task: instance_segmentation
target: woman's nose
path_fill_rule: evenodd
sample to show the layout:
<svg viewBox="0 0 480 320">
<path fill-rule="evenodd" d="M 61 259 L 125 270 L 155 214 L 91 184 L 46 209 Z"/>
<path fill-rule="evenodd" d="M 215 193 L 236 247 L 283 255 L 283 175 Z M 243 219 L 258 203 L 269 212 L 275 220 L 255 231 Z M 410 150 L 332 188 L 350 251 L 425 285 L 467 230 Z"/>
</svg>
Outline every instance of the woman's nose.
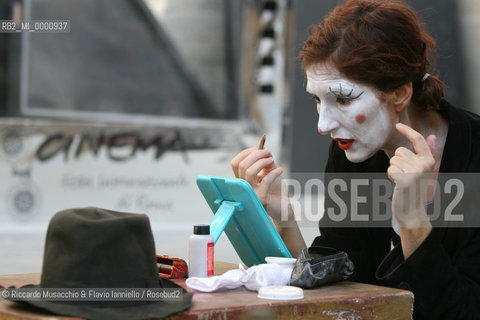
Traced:
<svg viewBox="0 0 480 320">
<path fill-rule="evenodd" d="M 318 127 L 318 132 L 321 134 L 328 134 L 339 127 L 339 124 L 335 119 L 327 107 L 322 107 L 320 110 L 319 114 Z"/>
</svg>

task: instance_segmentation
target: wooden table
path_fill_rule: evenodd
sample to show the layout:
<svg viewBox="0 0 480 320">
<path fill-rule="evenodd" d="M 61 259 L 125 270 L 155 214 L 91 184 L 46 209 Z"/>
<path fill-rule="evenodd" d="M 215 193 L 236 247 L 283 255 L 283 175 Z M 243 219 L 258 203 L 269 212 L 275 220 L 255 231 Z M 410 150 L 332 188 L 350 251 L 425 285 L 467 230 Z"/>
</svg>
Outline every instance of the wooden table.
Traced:
<svg viewBox="0 0 480 320">
<path fill-rule="evenodd" d="M 167 318 L 171 320 L 192 319 L 282 319 L 388 319 L 392 320 L 401 319 L 412 319 L 413 294 L 408 291 L 345 281 L 311 290 L 304 290 L 304 299 L 289 301 L 276 301 L 257 298 L 257 293 L 244 288 L 212 293 L 195 292 L 192 307 L 186 312 Z M 40 313 L 40 309 L 26 306 L 15 302 L 0 300 L 0 320 L 13 319 L 37 320 L 52 319 L 75 319 L 66 317 L 56 316 L 46 312 Z M 40 274 L 24 274 L 18 275 L 0 276 L 0 283 L 4 286 L 14 286 L 18 287 L 30 283 L 39 284 Z M 220 274 L 238 266 L 224 263 L 215 263 L 215 273 Z M 174 280 L 185 288 L 185 279 Z"/>
</svg>

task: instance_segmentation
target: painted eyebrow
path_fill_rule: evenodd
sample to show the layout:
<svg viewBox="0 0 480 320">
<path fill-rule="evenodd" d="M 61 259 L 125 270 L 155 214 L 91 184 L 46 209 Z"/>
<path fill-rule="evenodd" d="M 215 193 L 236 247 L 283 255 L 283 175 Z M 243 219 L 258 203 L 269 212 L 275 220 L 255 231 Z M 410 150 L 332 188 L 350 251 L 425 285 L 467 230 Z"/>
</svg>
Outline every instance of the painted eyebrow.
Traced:
<svg viewBox="0 0 480 320">
<path fill-rule="evenodd" d="M 360 94 L 359 94 L 356 96 L 352 96 L 353 91 L 354 89 L 352 88 L 349 93 L 344 93 L 343 90 L 341 83 L 339 83 L 340 88 L 340 92 L 332 90 L 332 89 L 329 85 L 329 92 L 333 94 L 338 98 L 339 97 L 343 98 L 356 99 L 360 97 L 364 92 L 363 90 Z"/>
</svg>

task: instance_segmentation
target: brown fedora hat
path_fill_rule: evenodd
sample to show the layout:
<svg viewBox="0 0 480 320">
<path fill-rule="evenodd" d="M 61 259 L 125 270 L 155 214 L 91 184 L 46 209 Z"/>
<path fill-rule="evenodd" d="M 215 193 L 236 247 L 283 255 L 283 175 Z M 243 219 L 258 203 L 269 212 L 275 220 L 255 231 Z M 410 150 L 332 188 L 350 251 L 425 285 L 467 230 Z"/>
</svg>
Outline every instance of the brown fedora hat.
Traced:
<svg viewBox="0 0 480 320">
<path fill-rule="evenodd" d="M 191 305 L 192 294 L 170 280 L 159 278 L 153 237 L 148 217 L 142 214 L 125 213 L 91 207 L 66 210 L 59 212 L 52 217 L 47 231 L 40 285 L 28 285 L 21 288 L 155 288 L 176 289 L 182 292 L 182 299 L 176 300 L 168 299 L 152 301 L 78 301 L 32 300 L 24 302 L 57 314 L 81 317 L 89 319 L 137 319 L 160 318 L 188 309 Z"/>
</svg>

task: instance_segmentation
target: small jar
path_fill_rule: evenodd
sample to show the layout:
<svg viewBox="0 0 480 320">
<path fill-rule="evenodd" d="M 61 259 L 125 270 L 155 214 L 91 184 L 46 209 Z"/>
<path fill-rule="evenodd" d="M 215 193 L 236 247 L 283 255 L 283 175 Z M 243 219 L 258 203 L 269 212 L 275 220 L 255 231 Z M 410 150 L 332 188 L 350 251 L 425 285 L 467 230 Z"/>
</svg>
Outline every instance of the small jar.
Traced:
<svg viewBox="0 0 480 320">
<path fill-rule="evenodd" d="M 189 260 L 189 268 L 188 266 L 189 277 L 204 277 L 213 276 L 214 270 L 214 240 L 210 233 L 210 225 L 194 225 L 193 234 L 189 238 L 188 244 Z"/>
</svg>

